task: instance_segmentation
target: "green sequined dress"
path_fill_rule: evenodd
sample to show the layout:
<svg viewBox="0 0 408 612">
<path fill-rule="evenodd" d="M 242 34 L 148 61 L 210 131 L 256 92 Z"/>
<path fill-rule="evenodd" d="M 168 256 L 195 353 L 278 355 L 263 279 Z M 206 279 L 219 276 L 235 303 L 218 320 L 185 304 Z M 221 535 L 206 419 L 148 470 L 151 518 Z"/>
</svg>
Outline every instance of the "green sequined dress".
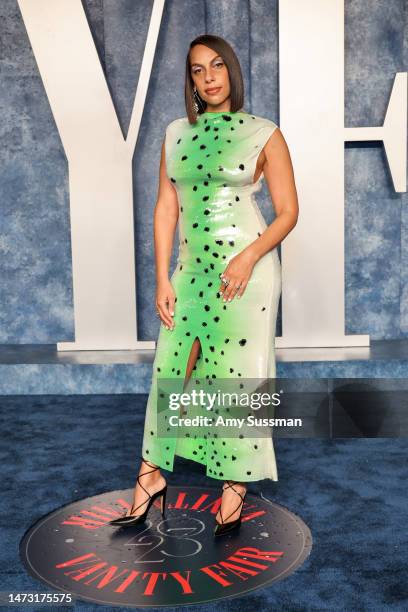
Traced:
<svg viewBox="0 0 408 612">
<path fill-rule="evenodd" d="M 160 327 L 146 412 L 142 456 L 161 467 L 172 472 L 175 456 L 180 456 L 206 465 L 206 475 L 220 480 L 253 481 L 264 479 L 278 480 L 272 435 L 236 438 L 196 436 L 193 431 L 185 436 L 176 435 L 166 438 L 158 434 L 158 380 L 175 378 L 183 382 L 192 344 L 196 337 L 200 338 L 201 351 L 190 379 L 192 385 L 195 380 L 240 379 L 263 379 L 276 377 L 275 352 L 275 327 L 281 288 L 281 266 L 276 247 L 268 252 L 255 264 L 248 284 L 241 298 L 236 297 L 230 302 L 223 302 L 219 293 L 220 281 L 219 274 L 224 271 L 229 261 L 263 232 L 267 226 L 254 196 L 261 188 L 262 175 L 253 183 L 258 155 L 278 125 L 270 120 L 243 111 L 231 112 L 206 112 L 198 116 L 197 124 L 190 124 L 186 117 L 176 119 L 167 126 L 165 144 L 167 174 L 176 189 L 179 203 L 179 253 L 176 267 L 170 279 L 176 295 L 174 330 Z"/>
</svg>

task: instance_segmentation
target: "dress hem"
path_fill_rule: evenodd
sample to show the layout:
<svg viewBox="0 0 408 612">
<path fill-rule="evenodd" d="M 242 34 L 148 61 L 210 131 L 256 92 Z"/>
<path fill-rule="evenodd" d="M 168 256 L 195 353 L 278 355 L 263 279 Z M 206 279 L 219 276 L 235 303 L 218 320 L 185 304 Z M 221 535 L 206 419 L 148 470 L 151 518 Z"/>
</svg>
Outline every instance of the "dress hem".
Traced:
<svg viewBox="0 0 408 612">
<path fill-rule="evenodd" d="M 236 480 L 239 482 L 256 482 L 264 480 L 270 480 L 273 482 L 277 482 L 280 480 L 277 478 L 273 478 L 272 476 L 262 475 L 254 475 L 254 477 L 248 478 L 248 477 L 236 479 L 235 477 L 229 477 L 228 475 L 220 476 L 214 475 L 208 472 L 208 468 L 205 474 L 207 477 L 222 481 L 231 480 Z M 204 466 L 207 466 L 207 463 L 198 459 L 187 456 L 180 453 L 174 453 L 173 458 L 173 463 L 170 467 L 163 464 L 164 462 L 162 459 L 158 460 L 153 459 L 146 456 L 145 458 L 161 468 L 173 473 L 174 471 L 174 460 L 178 457 L 197 463 Z"/>
</svg>

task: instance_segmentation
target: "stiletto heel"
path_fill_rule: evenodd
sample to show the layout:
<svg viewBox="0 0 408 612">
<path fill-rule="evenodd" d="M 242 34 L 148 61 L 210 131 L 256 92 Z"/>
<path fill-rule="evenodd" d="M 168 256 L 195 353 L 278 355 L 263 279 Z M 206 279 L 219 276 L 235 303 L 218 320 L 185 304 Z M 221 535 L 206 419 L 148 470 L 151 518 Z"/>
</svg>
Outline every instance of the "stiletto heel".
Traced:
<svg viewBox="0 0 408 612">
<path fill-rule="evenodd" d="M 235 528 L 239 528 L 241 524 L 241 514 L 240 515 L 236 520 L 227 522 L 223 519 L 220 506 L 219 511 L 222 523 L 219 523 L 215 518 L 216 525 L 214 531 L 214 536 L 219 536 L 231 531 L 231 530 Z M 241 512 L 242 514 L 242 509 L 244 502 L 244 498 L 246 493 L 243 495 L 236 490 L 233 485 L 240 483 L 237 481 L 226 481 L 226 488 L 223 487 L 223 491 L 228 488 L 232 488 L 235 493 L 241 498 L 241 500 L 237 508 L 233 512 L 229 514 L 226 518 L 227 519 L 235 513 L 241 506 Z"/>
<path fill-rule="evenodd" d="M 166 500 L 167 489 L 167 485 L 162 489 L 161 506 L 161 513 L 163 518 L 165 518 Z"/>
<path fill-rule="evenodd" d="M 137 477 L 137 482 L 148 496 L 148 499 L 143 502 L 136 507 L 132 505 L 129 515 L 125 515 L 111 521 L 107 524 L 114 526 L 133 526 L 145 522 L 148 513 L 151 506 L 156 499 L 161 496 L 161 513 L 164 518 L 165 506 L 165 502 L 167 490 L 167 484 L 160 490 L 151 495 L 143 486 L 140 481 L 142 477 L 159 469 L 159 466 L 150 465 L 142 456 L 142 462 L 153 469 L 145 472 Z M 147 504 L 146 510 L 140 515 L 133 515 L 132 513 L 145 504 Z"/>
</svg>

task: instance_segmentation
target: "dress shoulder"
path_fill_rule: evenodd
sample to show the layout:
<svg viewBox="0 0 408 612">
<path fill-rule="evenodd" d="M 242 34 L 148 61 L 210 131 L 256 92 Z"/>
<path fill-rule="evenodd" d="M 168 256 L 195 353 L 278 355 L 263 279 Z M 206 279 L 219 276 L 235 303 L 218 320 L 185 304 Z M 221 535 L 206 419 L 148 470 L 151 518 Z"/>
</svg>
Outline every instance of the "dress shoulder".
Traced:
<svg viewBox="0 0 408 612">
<path fill-rule="evenodd" d="M 251 117 L 253 117 L 256 122 L 261 126 L 271 131 L 271 133 L 277 128 L 279 127 L 276 123 L 268 118 L 251 114 L 248 115 Z"/>
<path fill-rule="evenodd" d="M 168 163 L 171 155 L 171 151 L 174 150 L 174 146 L 177 141 L 180 137 L 183 128 L 188 120 L 187 117 L 180 117 L 170 122 L 167 126 L 165 130 L 165 150 L 166 166 Z"/>
<path fill-rule="evenodd" d="M 262 150 L 272 135 L 279 126 L 273 121 L 267 118 L 248 113 L 249 121 L 254 124 L 252 132 L 253 138 L 256 143 L 256 147 Z"/>
<path fill-rule="evenodd" d="M 165 131 L 166 135 L 166 136 L 171 134 L 178 129 L 182 127 L 188 123 L 188 118 L 186 117 L 181 117 L 175 119 L 168 124 Z"/>
</svg>

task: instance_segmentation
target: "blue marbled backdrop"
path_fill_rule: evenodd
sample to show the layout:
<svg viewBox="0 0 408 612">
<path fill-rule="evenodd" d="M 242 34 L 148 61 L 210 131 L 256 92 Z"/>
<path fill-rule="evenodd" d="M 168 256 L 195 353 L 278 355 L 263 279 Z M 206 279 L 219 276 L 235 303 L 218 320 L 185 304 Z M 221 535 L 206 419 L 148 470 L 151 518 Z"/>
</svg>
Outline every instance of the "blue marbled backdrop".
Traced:
<svg viewBox="0 0 408 612">
<path fill-rule="evenodd" d="M 0 227 L 0 344 L 50 343 L 74 340 L 74 333 L 68 180 L 66 159 L 16 0 L 2 0 L 0 7 Z M 139 335 L 140 339 L 156 339 L 159 325 L 153 309 L 155 286 L 152 220 L 157 188 L 160 149 L 165 127 L 169 121 L 185 114 L 183 95 L 185 53 L 190 40 L 205 32 L 221 35 L 231 42 L 239 55 L 245 78 L 246 109 L 279 123 L 278 60 L 278 6 L 276 0 L 167 0 L 142 123 L 134 159 L 134 197 L 137 267 L 138 278 L 143 280 L 137 295 Z M 369 333 L 373 339 L 406 337 L 408 330 L 408 228 L 407 195 L 394 192 L 381 144 L 367 143 L 363 146 L 346 145 L 346 333 Z M 382 125 L 395 72 L 408 70 L 407 8 L 404 0 L 379 0 L 367 3 L 362 0 L 346 0 L 346 78 L 345 126 Z M 152 0 L 87 0 L 84 5 L 124 135 L 127 131 L 152 5 Z M 265 184 L 258 200 L 268 224 L 274 219 Z M 176 261 L 178 235 L 171 265 Z"/>
</svg>

